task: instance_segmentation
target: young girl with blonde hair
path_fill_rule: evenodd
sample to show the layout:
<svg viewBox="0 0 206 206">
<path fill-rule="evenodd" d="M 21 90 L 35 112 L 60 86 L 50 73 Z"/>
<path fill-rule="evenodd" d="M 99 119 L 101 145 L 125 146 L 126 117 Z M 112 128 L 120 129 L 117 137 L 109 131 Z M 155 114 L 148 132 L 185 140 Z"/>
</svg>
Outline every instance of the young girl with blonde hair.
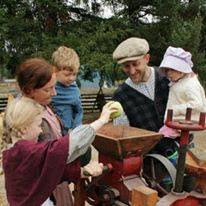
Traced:
<svg viewBox="0 0 206 206">
<path fill-rule="evenodd" d="M 95 131 L 102 127 L 105 123 L 109 122 L 110 114 L 116 110 L 109 107 L 109 104 L 105 105 L 100 118 L 89 125 L 80 126 L 74 130 L 74 132 L 64 137 L 46 142 L 38 142 L 38 138 L 42 131 L 41 126 L 43 112 L 45 108 L 35 101 L 30 98 L 22 97 L 11 102 L 6 110 L 4 120 L 4 133 L 1 148 L 3 151 L 3 167 L 5 178 L 5 184 L 9 206 L 50 206 L 54 205 L 52 201 L 49 198 L 57 185 L 63 181 L 76 182 L 80 177 L 84 177 L 83 171 L 86 171 L 92 175 L 96 176 L 102 173 L 103 165 L 100 163 L 92 162 L 82 168 L 80 166 L 80 161 L 78 157 L 86 151 L 94 139 Z M 86 130 L 87 136 L 84 135 Z M 73 136 L 78 133 L 77 137 Z"/>
<path fill-rule="evenodd" d="M 188 108 L 192 108 L 192 120 L 199 121 L 200 112 L 206 112 L 206 104 L 205 93 L 204 89 L 198 80 L 198 76 L 194 73 L 192 69 L 193 65 L 191 53 L 181 48 L 177 48 L 175 47 L 169 46 L 166 51 L 163 59 L 160 65 L 161 70 L 165 73 L 167 77 L 170 81 L 170 87 L 168 100 L 166 109 L 165 118 L 166 121 L 167 112 L 168 108 L 173 110 L 173 120 L 181 119 L 185 119 L 186 109 Z M 168 137 L 175 137 L 179 136 L 179 131 L 163 126 L 160 130 L 161 133 Z"/>
</svg>

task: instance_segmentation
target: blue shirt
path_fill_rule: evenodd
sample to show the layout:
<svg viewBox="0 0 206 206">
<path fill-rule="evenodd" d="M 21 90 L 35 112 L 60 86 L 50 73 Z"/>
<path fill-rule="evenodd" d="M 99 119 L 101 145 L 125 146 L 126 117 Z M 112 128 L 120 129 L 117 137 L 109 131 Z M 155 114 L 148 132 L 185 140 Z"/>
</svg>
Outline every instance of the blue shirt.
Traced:
<svg viewBox="0 0 206 206">
<path fill-rule="evenodd" d="M 76 83 L 77 82 L 72 83 L 71 85 L 67 86 L 64 85 L 59 82 L 57 82 L 55 87 L 57 94 L 57 95 L 52 98 L 52 105 L 54 110 L 58 116 L 59 116 L 66 131 L 66 133 L 69 129 L 73 129 L 78 126 L 82 124 L 83 113 L 83 109 L 81 105 L 81 96 L 80 91 Z"/>
</svg>

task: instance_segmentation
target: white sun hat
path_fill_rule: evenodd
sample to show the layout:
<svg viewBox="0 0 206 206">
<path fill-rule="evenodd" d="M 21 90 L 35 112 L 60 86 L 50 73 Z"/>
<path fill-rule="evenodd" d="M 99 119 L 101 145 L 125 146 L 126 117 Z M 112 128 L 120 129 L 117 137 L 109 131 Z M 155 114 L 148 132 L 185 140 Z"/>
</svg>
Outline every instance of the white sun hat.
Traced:
<svg viewBox="0 0 206 206">
<path fill-rule="evenodd" d="M 164 55 L 164 57 L 160 65 L 160 68 L 164 69 L 165 68 L 170 68 L 183 73 L 189 73 L 193 72 L 192 70 L 193 64 L 192 59 L 191 61 L 192 56 L 190 52 L 188 52 L 181 48 L 177 48 L 170 46 L 169 46 L 166 51 Z"/>
</svg>

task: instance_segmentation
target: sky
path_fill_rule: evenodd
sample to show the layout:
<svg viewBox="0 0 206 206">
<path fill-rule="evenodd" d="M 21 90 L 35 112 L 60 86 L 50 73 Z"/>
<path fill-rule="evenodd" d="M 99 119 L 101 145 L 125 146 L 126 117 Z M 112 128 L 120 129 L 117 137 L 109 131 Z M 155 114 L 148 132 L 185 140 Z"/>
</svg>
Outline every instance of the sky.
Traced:
<svg viewBox="0 0 206 206">
<path fill-rule="evenodd" d="M 105 18 L 109 18 L 113 16 L 112 8 L 109 6 L 104 6 L 104 7 L 100 9 L 102 9 L 102 13 L 100 15 Z M 151 15 L 146 15 L 142 20 L 149 23 L 152 23 L 153 21 L 157 21 L 157 19 Z M 84 8 L 84 4 L 82 3 L 81 2 L 80 7 Z M 91 0 L 87 0 L 89 1 L 89 5 L 91 9 Z M 101 4 L 101 0 L 96 0 L 97 2 Z M 83 2 L 83 0 L 80 1 Z"/>
<path fill-rule="evenodd" d="M 102 16 L 106 18 L 110 18 L 112 15 L 112 11 L 110 7 L 108 6 L 103 6 L 105 7 L 101 8 L 103 11 L 101 14 Z M 82 0 L 81 1 L 82 3 L 78 6 L 84 8 L 84 5 Z M 89 1 L 89 5 L 91 9 L 91 0 L 87 0 Z M 98 1 L 96 2 L 101 4 L 101 0 L 95 0 Z M 70 3 L 74 3 L 74 0 L 70 2 Z"/>
</svg>

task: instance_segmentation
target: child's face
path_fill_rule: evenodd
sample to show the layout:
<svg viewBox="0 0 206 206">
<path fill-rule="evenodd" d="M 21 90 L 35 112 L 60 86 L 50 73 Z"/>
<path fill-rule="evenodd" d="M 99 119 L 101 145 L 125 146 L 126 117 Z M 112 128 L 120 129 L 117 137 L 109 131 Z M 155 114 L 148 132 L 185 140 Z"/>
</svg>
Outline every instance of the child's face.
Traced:
<svg viewBox="0 0 206 206">
<path fill-rule="evenodd" d="M 38 115 L 38 117 L 37 115 L 35 119 L 34 117 L 34 120 L 31 125 L 26 128 L 23 132 L 23 139 L 30 140 L 36 142 L 37 142 L 39 134 L 42 132 L 41 126 L 42 120 L 42 115 Z"/>
<path fill-rule="evenodd" d="M 58 71 L 57 74 L 57 80 L 64 85 L 67 86 L 74 82 L 76 80 L 78 72 L 73 70 L 60 70 L 62 71 Z"/>
<path fill-rule="evenodd" d="M 178 71 L 168 68 L 163 68 L 165 69 L 165 73 L 167 77 L 170 81 L 175 82 L 177 81 L 185 75 L 184 73 Z"/>
</svg>

